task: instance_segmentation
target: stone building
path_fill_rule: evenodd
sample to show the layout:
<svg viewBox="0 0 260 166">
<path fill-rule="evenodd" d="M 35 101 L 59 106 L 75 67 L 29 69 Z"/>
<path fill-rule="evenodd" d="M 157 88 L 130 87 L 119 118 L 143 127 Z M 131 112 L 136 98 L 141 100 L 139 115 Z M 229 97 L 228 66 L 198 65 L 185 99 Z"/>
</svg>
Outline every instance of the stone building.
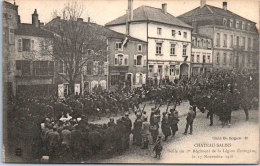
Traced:
<svg viewBox="0 0 260 166">
<path fill-rule="evenodd" d="M 3 13 L 4 17 L 3 22 L 3 34 L 4 38 L 3 43 L 3 55 L 4 63 L 3 61 L 4 70 L 3 79 L 7 88 L 8 93 L 13 95 L 22 94 L 42 95 L 46 94 L 47 95 L 53 92 L 54 82 L 53 83 L 54 73 L 54 62 L 52 59 L 52 53 L 50 52 L 46 53 L 44 45 L 47 43 L 51 42 L 52 34 L 42 29 L 41 26 L 42 24 L 38 18 L 37 10 L 36 9 L 32 15 L 32 24 L 20 23 L 20 17 L 17 10 L 18 6 L 9 3 L 4 1 L 3 4 Z"/>
<path fill-rule="evenodd" d="M 188 76 L 190 73 L 190 66 L 191 44 L 191 26 L 176 18 L 167 12 L 167 4 L 162 4 L 162 8 L 155 8 L 147 6 L 143 6 L 136 8 L 138 9 L 133 10 L 133 1 L 129 0 L 127 14 L 117 18 L 114 20 L 107 23 L 106 27 L 118 32 L 128 34 L 131 36 L 147 42 L 148 44 L 147 54 L 148 56 L 148 78 L 155 78 L 159 79 L 168 78 L 171 80 L 182 75 Z"/>
<path fill-rule="evenodd" d="M 201 5 L 194 9 L 177 17 L 182 20 L 188 24 L 194 26 L 194 32 L 201 34 L 213 39 L 213 65 L 214 69 L 224 69 L 231 70 L 235 69 L 242 70 L 258 70 L 259 51 L 258 42 L 259 44 L 258 33 L 256 27 L 256 23 L 251 21 L 236 14 L 228 10 L 227 2 L 223 2 L 223 8 L 218 8 L 213 6 L 207 5 L 205 0 L 201 0 Z"/>
<path fill-rule="evenodd" d="M 212 40 L 209 38 L 205 36 L 198 34 L 193 33 L 192 36 L 192 44 L 191 63 L 191 75 L 204 74 L 212 71 Z"/>
</svg>

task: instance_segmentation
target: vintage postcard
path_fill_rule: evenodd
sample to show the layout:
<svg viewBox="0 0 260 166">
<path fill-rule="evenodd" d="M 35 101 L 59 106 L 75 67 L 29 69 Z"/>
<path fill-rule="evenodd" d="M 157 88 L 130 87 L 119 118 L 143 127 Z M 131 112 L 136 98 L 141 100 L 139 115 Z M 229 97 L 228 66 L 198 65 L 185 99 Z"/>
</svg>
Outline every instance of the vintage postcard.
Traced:
<svg viewBox="0 0 260 166">
<path fill-rule="evenodd" d="M 259 164 L 259 1 L 254 0 L 97 0 L 2 0 L 2 30 L 3 136 L 2 161 L 10 163 L 112 163 L 132 164 Z"/>
</svg>

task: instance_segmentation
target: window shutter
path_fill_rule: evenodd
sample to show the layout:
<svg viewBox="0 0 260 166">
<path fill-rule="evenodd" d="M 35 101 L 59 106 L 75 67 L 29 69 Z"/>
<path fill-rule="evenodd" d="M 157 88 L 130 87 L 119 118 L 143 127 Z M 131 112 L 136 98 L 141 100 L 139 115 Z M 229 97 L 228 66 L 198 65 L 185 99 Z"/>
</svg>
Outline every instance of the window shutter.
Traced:
<svg viewBox="0 0 260 166">
<path fill-rule="evenodd" d="M 146 84 L 146 74 L 142 74 L 142 83 L 145 84 Z"/>
<path fill-rule="evenodd" d="M 103 65 L 104 69 L 104 75 L 108 75 L 108 62 L 104 62 L 104 67 Z"/>
<path fill-rule="evenodd" d="M 147 66 L 147 56 L 145 55 L 143 55 L 143 66 Z"/>
<path fill-rule="evenodd" d="M 18 39 L 18 51 L 21 52 L 22 50 L 22 39 Z"/>
<path fill-rule="evenodd" d="M 136 73 L 136 84 L 139 84 L 139 80 L 140 74 L 138 73 Z"/>
<path fill-rule="evenodd" d="M 134 65 L 137 65 L 137 57 L 138 56 L 134 55 Z"/>
</svg>

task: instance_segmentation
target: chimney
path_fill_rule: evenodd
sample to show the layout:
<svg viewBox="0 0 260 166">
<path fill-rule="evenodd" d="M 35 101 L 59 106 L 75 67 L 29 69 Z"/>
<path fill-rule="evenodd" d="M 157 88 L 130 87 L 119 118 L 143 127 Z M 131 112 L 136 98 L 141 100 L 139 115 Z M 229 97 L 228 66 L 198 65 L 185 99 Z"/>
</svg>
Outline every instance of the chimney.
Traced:
<svg viewBox="0 0 260 166">
<path fill-rule="evenodd" d="M 88 21 L 90 24 L 90 17 L 88 17 Z"/>
<path fill-rule="evenodd" d="M 126 11 L 127 15 L 126 22 L 126 35 L 127 35 L 131 34 L 129 32 L 129 26 L 130 28 L 129 24 L 130 18 L 130 13 L 129 9 L 127 10 Z"/>
<path fill-rule="evenodd" d="M 201 0 L 200 3 L 200 8 L 204 7 L 206 4 L 206 0 Z"/>
<path fill-rule="evenodd" d="M 162 4 L 162 10 L 164 14 L 167 14 L 167 3 L 163 3 L 165 4 Z"/>
<path fill-rule="evenodd" d="M 128 0 L 128 5 L 129 17 L 129 21 L 132 21 L 133 19 L 133 0 Z"/>
<path fill-rule="evenodd" d="M 34 27 L 39 27 L 39 23 L 38 16 L 36 8 L 34 12 L 32 15 L 32 25 L 36 26 Z"/>
<path fill-rule="evenodd" d="M 227 10 L 227 2 L 223 2 L 223 9 L 226 10 Z"/>
<path fill-rule="evenodd" d="M 77 18 L 78 23 L 79 22 L 83 22 L 83 18 Z"/>
</svg>

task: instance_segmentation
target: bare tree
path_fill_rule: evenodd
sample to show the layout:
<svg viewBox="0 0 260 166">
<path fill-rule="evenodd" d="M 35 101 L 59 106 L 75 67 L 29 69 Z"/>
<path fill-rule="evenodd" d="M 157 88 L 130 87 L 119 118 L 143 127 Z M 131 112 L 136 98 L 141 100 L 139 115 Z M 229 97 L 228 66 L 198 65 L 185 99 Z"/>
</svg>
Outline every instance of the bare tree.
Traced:
<svg viewBox="0 0 260 166">
<path fill-rule="evenodd" d="M 54 33 L 53 46 L 53 56 L 55 61 L 62 62 L 65 66 L 66 71 L 65 74 L 58 73 L 58 75 L 69 83 L 69 94 L 74 93 L 74 87 L 76 80 L 80 78 L 87 61 L 93 59 L 95 54 L 90 54 L 88 50 L 93 50 L 98 53 L 101 49 L 103 54 L 106 49 L 106 38 L 99 32 L 97 28 L 90 23 L 83 22 L 83 19 L 80 18 L 83 12 L 83 7 L 76 2 L 72 2 L 65 5 L 61 12 L 62 13 L 59 19 L 54 19 L 50 22 L 46 24 L 45 28 Z M 58 14 L 58 12 L 56 11 L 53 13 Z"/>
</svg>

